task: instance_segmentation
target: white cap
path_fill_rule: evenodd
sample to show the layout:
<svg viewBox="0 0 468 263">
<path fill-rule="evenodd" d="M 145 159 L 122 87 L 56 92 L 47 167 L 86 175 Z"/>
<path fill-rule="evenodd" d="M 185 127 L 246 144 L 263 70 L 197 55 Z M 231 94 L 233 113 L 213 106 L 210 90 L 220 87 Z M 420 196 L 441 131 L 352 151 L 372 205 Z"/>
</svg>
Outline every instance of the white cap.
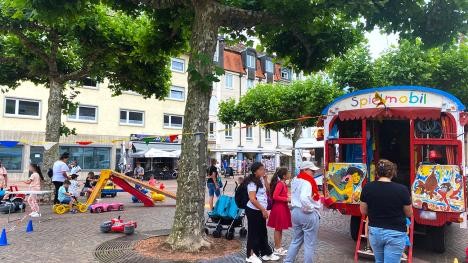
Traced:
<svg viewBox="0 0 468 263">
<path fill-rule="evenodd" d="M 319 168 L 312 162 L 308 161 L 304 161 L 300 166 L 301 171 L 302 170 L 309 169 L 311 169 L 309 170 L 316 171 L 321 169 Z"/>
</svg>

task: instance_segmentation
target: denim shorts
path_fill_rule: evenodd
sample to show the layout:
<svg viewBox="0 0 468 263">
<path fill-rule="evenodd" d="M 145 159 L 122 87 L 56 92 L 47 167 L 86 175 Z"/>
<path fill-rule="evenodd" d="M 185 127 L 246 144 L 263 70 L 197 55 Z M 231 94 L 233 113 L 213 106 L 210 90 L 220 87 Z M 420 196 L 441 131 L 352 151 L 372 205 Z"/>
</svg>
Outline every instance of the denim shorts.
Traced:
<svg viewBox="0 0 468 263">
<path fill-rule="evenodd" d="M 216 189 L 216 187 L 214 183 L 207 183 L 208 191 L 210 197 L 212 197 L 216 194 L 217 197 L 221 196 L 220 195 L 220 188 Z"/>
<path fill-rule="evenodd" d="M 70 197 L 66 197 L 60 202 L 63 204 L 69 204 L 71 202 L 71 198 Z"/>
</svg>

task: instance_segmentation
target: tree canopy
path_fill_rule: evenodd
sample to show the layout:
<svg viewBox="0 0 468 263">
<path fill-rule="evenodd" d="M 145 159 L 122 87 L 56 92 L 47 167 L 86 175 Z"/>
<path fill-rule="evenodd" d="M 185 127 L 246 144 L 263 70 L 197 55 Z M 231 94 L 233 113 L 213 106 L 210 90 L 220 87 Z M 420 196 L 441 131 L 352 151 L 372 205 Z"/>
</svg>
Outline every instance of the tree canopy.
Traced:
<svg viewBox="0 0 468 263">
<path fill-rule="evenodd" d="M 457 43 L 443 47 L 437 47 L 426 49 L 421 40 L 417 39 L 413 41 L 407 40 L 403 40 L 398 47 L 394 47 L 388 50 L 380 57 L 373 61 L 370 59 L 368 48 L 359 45 L 344 56 L 333 61 L 329 70 L 330 74 L 335 82 L 344 87 L 348 86 L 353 89 L 362 89 L 376 86 L 399 85 L 417 85 L 433 87 L 449 92 L 461 99 L 464 104 L 468 106 L 468 46 L 465 42 Z"/>
</svg>

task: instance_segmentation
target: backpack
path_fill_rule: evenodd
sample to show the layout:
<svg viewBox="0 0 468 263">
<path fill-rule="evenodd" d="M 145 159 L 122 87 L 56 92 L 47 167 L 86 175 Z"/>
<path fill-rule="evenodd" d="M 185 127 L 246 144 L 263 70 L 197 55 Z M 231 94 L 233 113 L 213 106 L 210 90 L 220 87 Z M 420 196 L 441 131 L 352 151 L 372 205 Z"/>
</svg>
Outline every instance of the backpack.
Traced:
<svg viewBox="0 0 468 263">
<path fill-rule="evenodd" d="M 237 188 L 235 191 L 234 199 L 238 208 L 245 209 L 247 206 L 248 201 L 249 203 L 249 197 L 247 189 L 247 184 L 243 183 L 241 183 Z M 257 190 L 258 192 L 258 188 L 257 186 Z"/>
<path fill-rule="evenodd" d="M 49 168 L 47 172 L 47 174 L 51 179 L 53 176 L 53 169 L 51 168 Z"/>
</svg>

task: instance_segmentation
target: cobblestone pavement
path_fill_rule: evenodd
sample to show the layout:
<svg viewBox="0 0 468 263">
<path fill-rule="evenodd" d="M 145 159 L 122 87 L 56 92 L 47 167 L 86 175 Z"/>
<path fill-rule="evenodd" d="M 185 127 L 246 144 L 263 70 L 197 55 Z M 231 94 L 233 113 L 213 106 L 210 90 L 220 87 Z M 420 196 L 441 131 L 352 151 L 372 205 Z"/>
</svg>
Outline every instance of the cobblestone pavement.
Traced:
<svg viewBox="0 0 468 263">
<path fill-rule="evenodd" d="M 170 228 L 175 209 L 175 201 L 169 199 L 153 208 L 147 208 L 139 204 L 130 204 L 130 196 L 126 193 L 119 193 L 115 199 L 106 199 L 102 201 L 121 201 L 126 205 L 124 212 L 111 212 L 99 214 L 74 214 L 56 215 L 52 213 L 50 207 L 42 206 L 42 218 L 33 220 L 34 232 L 30 233 L 25 233 L 28 218 L 18 221 L 8 223 L 8 215 L 0 215 L 0 227 L 6 227 L 9 245 L 0 248 L 0 262 L 96 262 L 94 255 L 95 248 L 104 242 L 122 236 L 118 234 L 103 234 L 99 232 L 99 226 L 101 222 L 120 215 L 125 219 L 131 219 L 139 221 L 137 231 L 143 232 Z M 348 232 L 349 218 L 332 211 L 323 211 L 316 254 L 316 262 L 352 262 L 355 244 L 350 238 Z M 431 262 L 443 262 L 452 263 L 455 256 L 460 260 L 464 259 L 465 248 L 468 244 L 468 230 L 460 229 L 457 224 L 453 224 L 448 231 L 448 250 L 442 255 L 430 252 L 427 248 L 430 241 L 424 238 L 417 238 L 415 248 L 415 255 L 414 262 L 420 263 Z M 283 244 L 289 243 L 291 238 L 291 231 L 285 231 Z M 175 191 L 175 181 L 165 183 L 168 191 Z M 28 213 L 12 214 L 9 219 L 10 221 L 26 215 Z M 233 183 L 229 183 L 226 193 L 232 193 Z M 297 262 L 302 262 L 302 257 L 298 257 Z M 361 260 L 361 262 L 373 262 L 369 260 Z"/>
</svg>

